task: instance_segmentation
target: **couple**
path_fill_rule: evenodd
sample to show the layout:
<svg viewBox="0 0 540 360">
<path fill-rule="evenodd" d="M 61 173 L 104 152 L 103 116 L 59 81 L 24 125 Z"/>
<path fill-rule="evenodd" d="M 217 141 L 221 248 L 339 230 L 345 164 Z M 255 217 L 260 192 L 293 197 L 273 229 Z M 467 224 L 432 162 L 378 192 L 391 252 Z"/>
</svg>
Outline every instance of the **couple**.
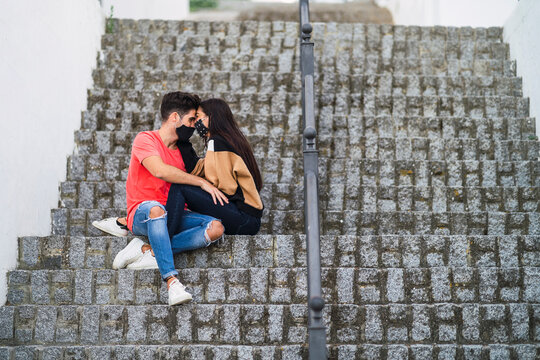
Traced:
<svg viewBox="0 0 540 360">
<path fill-rule="evenodd" d="M 220 99 L 209 99 L 201 102 L 197 95 L 180 92 L 171 92 L 163 97 L 160 108 L 162 123 L 159 130 L 140 132 L 134 139 L 126 184 L 127 218 L 118 219 L 112 218 L 94 222 L 93 225 L 102 230 L 115 235 L 126 236 L 128 228 L 135 235 L 147 236 L 150 245 L 135 237 L 114 259 L 113 268 L 118 269 L 126 267 L 134 269 L 159 268 L 162 279 L 168 283 L 169 306 L 188 302 L 193 298 L 177 278 L 178 273 L 174 266 L 173 254 L 208 246 L 226 234 L 255 235 L 260 229 L 263 204 L 259 193 L 262 187 L 262 179 L 250 145 L 238 126 L 227 103 Z M 198 158 L 189 140 L 195 130 L 204 140 L 207 150 L 204 158 Z"/>
</svg>

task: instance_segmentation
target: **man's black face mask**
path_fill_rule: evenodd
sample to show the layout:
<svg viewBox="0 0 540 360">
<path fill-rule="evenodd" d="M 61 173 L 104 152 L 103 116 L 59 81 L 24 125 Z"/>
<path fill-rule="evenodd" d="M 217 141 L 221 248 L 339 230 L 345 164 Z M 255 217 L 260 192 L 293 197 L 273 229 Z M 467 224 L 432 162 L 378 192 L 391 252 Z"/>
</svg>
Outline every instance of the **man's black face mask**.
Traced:
<svg viewBox="0 0 540 360">
<path fill-rule="evenodd" d="M 176 128 L 176 131 L 178 138 L 179 141 L 188 141 L 192 135 L 195 129 L 196 128 L 186 126 L 184 125 L 179 126 L 181 127 Z"/>
</svg>

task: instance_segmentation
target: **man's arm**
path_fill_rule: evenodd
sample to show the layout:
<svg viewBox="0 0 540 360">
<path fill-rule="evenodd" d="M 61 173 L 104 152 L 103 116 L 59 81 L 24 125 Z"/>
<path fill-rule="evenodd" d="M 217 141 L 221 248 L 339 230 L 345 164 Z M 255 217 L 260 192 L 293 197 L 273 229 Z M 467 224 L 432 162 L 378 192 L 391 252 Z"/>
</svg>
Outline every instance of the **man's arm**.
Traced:
<svg viewBox="0 0 540 360">
<path fill-rule="evenodd" d="M 189 174 L 173 166 L 164 163 L 159 156 L 150 156 L 142 160 L 142 164 L 153 176 L 170 183 L 184 184 L 198 186 L 211 195 L 216 205 L 218 200 L 222 205 L 229 202 L 226 196 L 218 189 L 203 178 Z"/>
</svg>

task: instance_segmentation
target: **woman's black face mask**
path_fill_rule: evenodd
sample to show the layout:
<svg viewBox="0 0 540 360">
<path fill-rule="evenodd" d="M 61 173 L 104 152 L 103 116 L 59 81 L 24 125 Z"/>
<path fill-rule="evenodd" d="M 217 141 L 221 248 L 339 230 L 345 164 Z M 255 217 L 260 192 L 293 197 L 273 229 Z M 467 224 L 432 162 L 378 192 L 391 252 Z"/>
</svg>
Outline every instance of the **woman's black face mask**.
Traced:
<svg viewBox="0 0 540 360">
<path fill-rule="evenodd" d="M 205 138 L 208 133 L 209 129 L 203 124 L 202 119 L 199 119 L 199 120 L 195 122 L 195 128 L 201 138 Z"/>
<path fill-rule="evenodd" d="M 188 141 L 192 135 L 195 129 L 196 128 L 186 126 L 184 125 L 179 126 L 181 127 L 176 128 L 176 131 L 178 138 L 179 141 Z"/>
</svg>

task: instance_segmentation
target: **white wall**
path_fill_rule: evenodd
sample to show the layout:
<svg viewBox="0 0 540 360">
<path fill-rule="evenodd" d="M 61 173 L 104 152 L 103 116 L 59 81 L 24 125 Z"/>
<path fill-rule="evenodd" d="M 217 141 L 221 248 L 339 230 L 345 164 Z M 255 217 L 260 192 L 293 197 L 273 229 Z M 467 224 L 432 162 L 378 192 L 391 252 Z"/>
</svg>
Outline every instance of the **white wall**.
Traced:
<svg viewBox="0 0 540 360">
<path fill-rule="evenodd" d="M 530 116 L 536 118 L 536 124 L 537 134 L 539 134 L 540 126 L 540 66 L 539 62 L 540 56 L 540 1 L 536 0 L 521 0 L 519 4 L 506 23 L 504 27 L 503 35 L 505 42 L 508 42 L 510 46 L 510 55 L 512 59 L 517 60 L 517 73 L 523 80 L 523 88 L 524 96 L 529 98 L 530 112 Z"/>
<path fill-rule="evenodd" d="M 109 17 L 111 13 L 110 9 L 112 4 L 114 6 L 113 13 L 113 17 L 118 18 L 141 19 L 183 20 L 181 19 L 187 19 L 189 13 L 189 0 L 101 0 L 104 11 L 107 17 Z"/>
<path fill-rule="evenodd" d="M 91 70 L 96 64 L 96 57 L 104 27 L 104 17 L 97 0 L 53 0 L 47 1 L 25 0 L 0 0 L 0 119 L 2 134 L 0 145 L 0 248 L 0 304 L 5 303 L 6 287 L 6 271 L 15 267 L 17 260 L 17 237 L 29 235 L 49 235 L 51 228 L 50 209 L 58 206 L 59 182 L 66 179 L 66 158 L 74 150 L 74 130 L 80 128 L 82 110 L 86 108 L 87 90 L 92 85 Z"/>
<path fill-rule="evenodd" d="M 503 26 L 506 20 L 518 3 L 518 0 L 375 0 L 377 4 L 388 8 L 392 14 L 395 24 L 429 26 L 437 25 L 450 26 L 472 26 L 476 27 Z"/>
</svg>

